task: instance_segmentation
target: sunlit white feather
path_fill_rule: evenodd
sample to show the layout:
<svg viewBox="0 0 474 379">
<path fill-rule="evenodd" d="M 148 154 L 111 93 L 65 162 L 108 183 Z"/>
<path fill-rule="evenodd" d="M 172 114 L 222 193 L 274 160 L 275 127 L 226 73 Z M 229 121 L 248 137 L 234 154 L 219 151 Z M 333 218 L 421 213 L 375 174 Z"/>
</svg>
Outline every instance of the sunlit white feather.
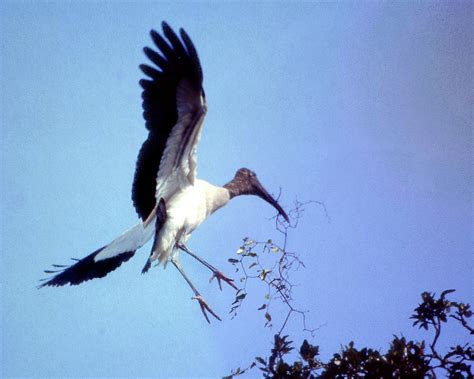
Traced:
<svg viewBox="0 0 474 379">
<path fill-rule="evenodd" d="M 189 185 L 183 188 L 173 196 L 169 200 L 167 204 L 167 220 L 159 232 L 158 237 L 158 244 L 155 250 L 152 254 L 151 259 L 166 263 L 176 247 L 176 243 L 186 243 L 192 233 L 207 217 L 218 209 L 224 206 L 230 199 L 229 192 L 224 188 L 215 186 L 205 181 L 197 179 L 194 185 Z"/>
</svg>

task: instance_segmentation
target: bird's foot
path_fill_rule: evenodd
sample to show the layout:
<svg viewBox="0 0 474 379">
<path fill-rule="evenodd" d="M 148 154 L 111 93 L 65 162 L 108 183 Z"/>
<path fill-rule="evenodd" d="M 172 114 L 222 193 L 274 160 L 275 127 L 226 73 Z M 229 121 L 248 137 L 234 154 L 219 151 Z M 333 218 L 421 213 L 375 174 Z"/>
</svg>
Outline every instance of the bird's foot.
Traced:
<svg viewBox="0 0 474 379">
<path fill-rule="evenodd" d="M 222 321 L 220 317 L 211 309 L 201 295 L 196 295 L 198 296 L 192 297 L 193 300 L 197 300 L 198 301 L 202 312 L 207 322 L 210 323 L 210 321 L 206 311 L 213 315 L 214 317 L 220 321 Z"/>
<path fill-rule="evenodd" d="M 213 273 L 209 281 L 210 282 L 212 282 L 213 279 L 216 278 L 220 289 L 222 292 L 222 288 L 221 281 L 222 280 L 228 284 L 232 287 L 237 291 L 238 291 L 238 289 L 233 282 L 234 282 L 234 280 L 227 277 L 221 272 L 217 270 L 213 271 Z"/>
</svg>

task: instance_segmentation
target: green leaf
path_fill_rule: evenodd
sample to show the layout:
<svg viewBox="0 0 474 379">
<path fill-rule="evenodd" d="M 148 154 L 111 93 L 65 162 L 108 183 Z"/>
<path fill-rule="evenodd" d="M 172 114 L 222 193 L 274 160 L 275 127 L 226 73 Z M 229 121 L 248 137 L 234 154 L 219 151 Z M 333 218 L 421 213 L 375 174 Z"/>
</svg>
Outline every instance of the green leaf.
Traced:
<svg viewBox="0 0 474 379">
<path fill-rule="evenodd" d="M 244 241 L 244 244 L 245 246 L 252 245 L 254 242 L 252 239 L 248 238 L 247 237 Z"/>
<path fill-rule="evenodd" d="M 455 292 L 457 290 L 452 289 L 448 289 L 448 290 L 443 291 L 440 296 L 442 300 L 447 294 Z"/>
<path fill-rule="evenodd" d="M 243 300 L 246 296 L 246 294 L 244 293 L 239 294 L 236 298 L 236 300 Z"/>
<path fill-rule="evenodd" d="M 275 253 L 279 252 L 280 250 L 280 248 L 276 246 L 272 246 L 271 251 Z"/>
<path fill-rule="evenodd" d="M 271 270 L 269 270 L 263 269 L 259 275 L 260 279 L 263 281 L 265 281 L 266 278 L 269 273 L 271 273 Z"/>
</svg>

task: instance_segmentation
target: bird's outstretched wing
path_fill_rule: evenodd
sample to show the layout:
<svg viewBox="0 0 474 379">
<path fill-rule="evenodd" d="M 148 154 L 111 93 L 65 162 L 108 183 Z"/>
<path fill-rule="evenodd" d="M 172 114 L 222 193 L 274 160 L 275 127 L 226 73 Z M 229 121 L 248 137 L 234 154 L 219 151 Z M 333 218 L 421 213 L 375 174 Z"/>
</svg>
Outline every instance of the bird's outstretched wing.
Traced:
<svg viewBox="0 0 474 379">
<path fill-rule="evenodd" d="M 195 153 L 206 109 L 206 104 L 202 84 L 203 78 L 201 66 L 195 47 L 185 31 L 181 28 L 178 36 L 166 23 L 162 22 L 163 36 L 152 29 L 151 37 L 159 52 L 145 46 L 144 51 L 152 64 L 139 66 L 149 78 L 141 80 L 144 116 L 149 133 L 147 140 L 143 143 L 138 156 L 132 191 L 132 200 L 138 215 L 144 220 L 149 216 L 160 198 L 168 201 L 168 195 L 173 194 L 179 187 L 194 183 L 196 172 L 196 160 Z"/>
</svg>

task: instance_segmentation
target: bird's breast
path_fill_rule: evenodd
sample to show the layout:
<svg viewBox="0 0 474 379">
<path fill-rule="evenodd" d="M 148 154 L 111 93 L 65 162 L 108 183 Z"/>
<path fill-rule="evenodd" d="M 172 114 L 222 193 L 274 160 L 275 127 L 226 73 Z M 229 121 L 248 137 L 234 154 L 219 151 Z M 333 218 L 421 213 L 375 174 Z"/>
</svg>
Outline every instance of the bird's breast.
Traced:
<svg viewBox="0 0 474 379">
<path fill-rule="evenodd" d="M 206 219 L 206 206 L 205 199 L 202 193 L 194 186 L 189 185 L 177 193 L 168 201 L 167 208 L 167 220 L 175 225 L 176 228 L 179 228 L 184 230 L 186 234 L 190 233 Z"/>
<path fill-rule="evenodd" d="M 229 201 L 228 191 L 223 188 L 214 186 L 202 180 L 196 180 L 195 184 L 186 186 L 169 199 L 167 203 L 167 219 L 177 227 L 183 228 L 186 234 L 191 233 L 196 228 L 211 214 Z"/>
</svg>

